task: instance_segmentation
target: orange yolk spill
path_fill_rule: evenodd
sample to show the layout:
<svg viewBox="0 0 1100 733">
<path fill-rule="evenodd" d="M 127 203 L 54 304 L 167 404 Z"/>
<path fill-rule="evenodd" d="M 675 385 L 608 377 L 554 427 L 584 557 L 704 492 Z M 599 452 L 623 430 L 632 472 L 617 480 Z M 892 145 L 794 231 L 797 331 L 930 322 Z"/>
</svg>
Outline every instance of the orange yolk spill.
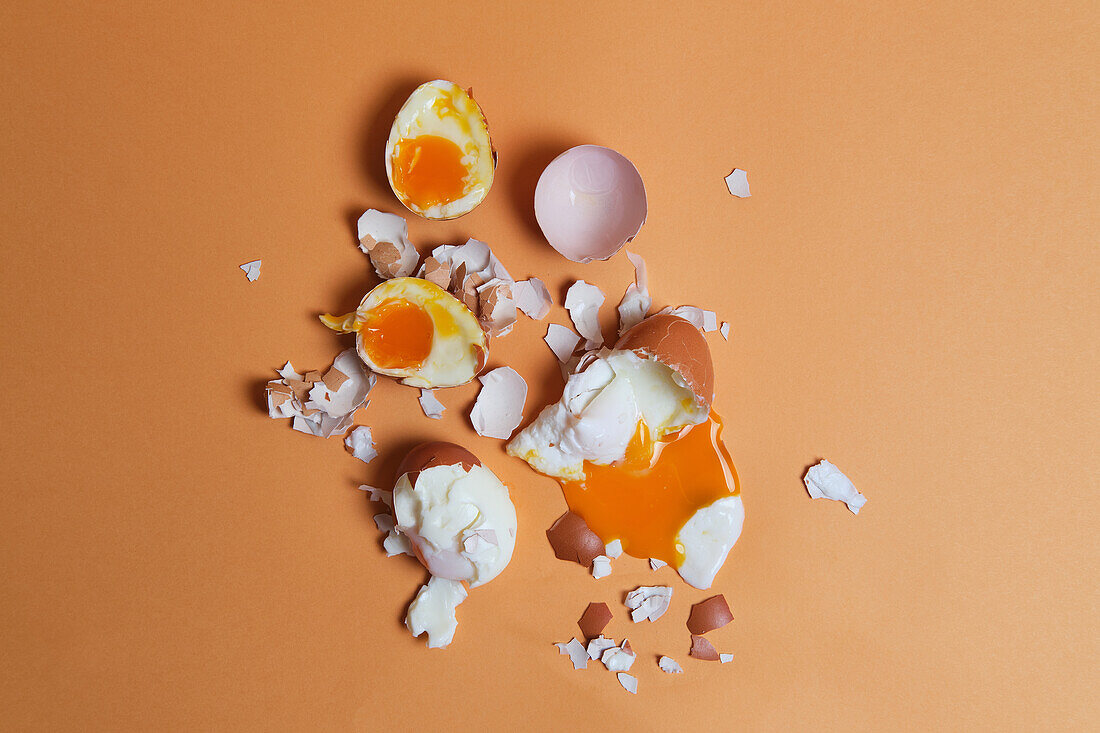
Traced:
<svg viewBox="0 0 1100 733">
<path fill-rule="evenodd" d="M 679 531 L 697 510 L 727 496 L 739 493 L 738 480 L 731 458 L 721 439 L 722 421 L 713 411 L 706 422 L 691 428 L 671 442 L 651 443 L 644 423 L 640 423 L 622 461 L 605 466 L 584 462 L 584 481 L 561 482 L 569 508 L 583 517 L 591 529 L 607 542 L 619 538 L 626 553 L 639 558 L 657 558 L 677 567 L 683 562 L 683 548 L 675 541 Z"/>
<path fill-rule="evenodd" d="M 449 139 L 433 135 L 422 135 L 412 139 L 403 139 L 395 147 L 392 159 L 392 172 L 395 189 L 409 202 L 423 209 L 436 205 L 450 203 L 459 199 L 463 196 L 467 171 L 462 162 L 463 153 L 459 146 Z"/>
<path fill-rule="evenodd" d="M 392 299 L 384 301 L 372 310 L 359 328 L 365 350 L 372 362 L 381 368 L 394 369 L 418 368 L 430 354 L 434 330 L 433 320 L 422 308 L 404 299 Z"/>
</svg>

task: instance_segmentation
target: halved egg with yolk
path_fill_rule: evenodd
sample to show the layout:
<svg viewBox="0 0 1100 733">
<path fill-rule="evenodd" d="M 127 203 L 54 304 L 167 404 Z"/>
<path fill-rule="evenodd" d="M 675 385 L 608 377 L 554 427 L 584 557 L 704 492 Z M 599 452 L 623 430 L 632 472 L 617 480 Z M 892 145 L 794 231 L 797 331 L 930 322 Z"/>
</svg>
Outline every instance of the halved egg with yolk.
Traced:
<svg viewBox="0 0 1100 733">
<path fill-rule="evenodd" d="M 325 315 L 320 318 L 326 326 L 342 333 L 356 333 L 357 352 L 369 368 L 378 373 L 399 378 L 406 385 L 425 388 L 456 386 L 470 381 L 484 366 L 487 355 L 486 337 L 476 318 L 462 302 L 435 284 L 419 278 L 403 277 L 384 281 L 367 294 L 356 311 L 342 316 Z"/>
<path fill-rule="evenodd" d="M 493 182 L 495 158 L 485 118 L 480 108 L 467 91 L 452 82 L 437 80 L 422 85 L 413 92 L 395 118 L 386 147 L 386 165 L 388 178 L 395 195 L 408 209 L 428 219 L 438 220 L 455 218 L 471 211 L 485 198 Z"/>
</svg>

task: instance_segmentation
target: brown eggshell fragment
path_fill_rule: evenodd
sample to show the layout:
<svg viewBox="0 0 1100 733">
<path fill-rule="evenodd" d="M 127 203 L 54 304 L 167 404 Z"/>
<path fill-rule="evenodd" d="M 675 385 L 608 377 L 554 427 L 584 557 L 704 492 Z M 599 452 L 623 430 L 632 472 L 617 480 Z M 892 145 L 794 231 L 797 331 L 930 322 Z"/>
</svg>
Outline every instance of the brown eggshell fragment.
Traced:
<svg viewBox="0 0 1100 733">
<path fill-rule="evenodd" d="M 691 635 L 692 644 L 689 655 L 695 658 L 708 661 L 719 661 L 720 657 L 718 652 L 708 640 L 701 636 Z"/>
<path fill-rule="evenodd" d="M 714 395 L 714 370 L 710 351 L 703 334 L 688 321 L 682 318 L 666 314 L 659 314 L 646 319 L 626 331 L 615 346 L 616 350 L 631 350 L 642 356 L 658 361 L 678 372 L 694 393 L 699 403 L 709 409 Z"/>
<path fill-rule="evenodd" d="M 421 276 L 424 279 L 435 284 L 445 290 L 450 289 L 452 275 L 451 270 L 449 265 L 440 262 L 433 257 L 430 256 L 425 259 Z"/>
<path fill-rule="evenodd" d="M 477 457 L 465 448 L 449 442 L 437 441 L 421 444 L 410 451 L 402 461 L 397 470 L 397 479 L 408 473 L 410 483 L 415 486 L 417 477 L 421 471 L 437 466 L 460 465 L 468 471 L 474 466 L 482 465 Z"/>
<path fill-rule="evenodd" d="M 723 595 L 716 595 L 693 605 L 687 623 L 688 630 L 694 635 L 700 635 L 724 626 L 733 620 L 733 616 Z"/>
<path fill-rule="evenodd" d="M 545 532 L 556 556 L 560 559 L 577 563 L 587 568 L 591 567 L 593 559 L 604 553 L 604 544 L 596 534 L 591 530 L 580 516 L 571 512 L 566 512 Z"/>
<path fill-rule="evenodd" d="M 586 639 L 592 639 L 599 636 L 612 618 L 612 613 L 606 603 L 590 603 L 578 621 L 578 625 Z"/>
</svg>

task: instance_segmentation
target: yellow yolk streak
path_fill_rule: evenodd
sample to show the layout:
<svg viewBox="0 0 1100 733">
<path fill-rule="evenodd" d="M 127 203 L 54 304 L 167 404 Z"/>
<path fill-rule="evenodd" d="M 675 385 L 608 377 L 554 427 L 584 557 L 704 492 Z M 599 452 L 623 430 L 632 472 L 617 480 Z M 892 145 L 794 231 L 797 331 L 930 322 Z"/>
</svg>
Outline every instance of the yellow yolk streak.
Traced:
<svg viewBox="0 0 1100 733">
<path fill-rule="evenodd" d="M 460 147 L 449 139 L 434 135 L 421 135 L 415 138 L 400 140 L 394 148 L 392 164 L 393 187 L 409 202 L 422 209 L 459 200 L 464 194 L 468 172 L 462 161 L 464 154 Z"/>
<path fill-rule="evenodd" d="M 721 439 L 722 421 L 712 411 L 706 422 L 688 429 L 675 440 L 652 444 L 645 423 L 640 423 L 623 460 L 607 466 L 584 462 L 585 480 L 561 482 L 569 508 L 584 518 L 589 527 L 605 541 L 620 539 L 625 552 L 638 558 L 657 558 L 679 568 L 685 555 L 675 539 L 680 530 L 696 511 L 724 497 L 740 493 L 738 479 L 730 456 Z"/>
<path fill-rule="evenodd" d="M 366 354 L 376 366 L 385 369 L 401 369 L 418 368 L 430 355 L 435 327 L 432 318 L 423 308 L 403 299 L 392 299 L 384 301 L 370 311 L 358 327 Z"/>
</svg>

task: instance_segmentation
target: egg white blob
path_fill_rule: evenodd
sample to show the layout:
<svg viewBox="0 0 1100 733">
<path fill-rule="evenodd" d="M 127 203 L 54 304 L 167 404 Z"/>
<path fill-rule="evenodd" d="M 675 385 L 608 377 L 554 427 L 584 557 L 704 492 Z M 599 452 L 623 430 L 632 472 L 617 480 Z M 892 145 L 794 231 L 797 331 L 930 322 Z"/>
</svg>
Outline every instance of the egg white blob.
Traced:
<svg viewBox="0 0 1100 733">
<path fill-rule="evenodd" d="M 582 263 L 609 258 L 638 234 L 647 217 L 647 198 L 641 177 L 634 165 L 617 151 L 594 145 L 582 145 L 567 150 L 552 161 L 542 173 L 536 187 L 534 206 L 537 221 L 550 245 L 568 259 Z"/>
<path fill-rule="evenodd" d="M 459 581 L 468 581 L 472 589 L 493 579 L 509 564 L 514 550 L 517 519 L 507 488 L 488 468 L 474 465 L 468 470 L 459 464 L 429 467 L 415 474 L 415 486 L 407 473 L 402 475 L 394 486 L 393 503 L 397 529 L 411 540 L 415 554 L 434 576 Z"/>
<path fill-rule="evenodd" d="M 415 638 L 426 632 L 428 636 L 427 647 L 432 648 L 441 648 L 450 644 L 457 628 L 456 608 L 468 595 L 466 588 L 460 582 L 433 576 L 426 585 L 421 587 L 407 612 L 405 624 Z"/>
<path fill-rule="evenodd" d="M 699 424 L 707 418 L 707 408 L 698 404 L 695 395 L 675 370 L 656 360 L 643 357 L 632 351 L 604 349 L 585 358 L 569 377 L 560 400 L 544 409 L 535 420 L 508 444 L 506 452 L 527 462 L 540 473 L 567 480 L 583 480 L 585 460 L 603 466 L 623 459 L 628 445 L 643 419 L 653 441 L 684 426 Z"/>
<path fill-rule="evenodd" d="M 677 541 L 683 548 L 684 560 L 677 569 L 682 578 L 691 585 L 700 589 L 708 589 L 741 533 L 745 515 L 740 494 L 720 499 L 705 507 L 700 508 L 684 525 L 677 536 Z"/>
</svg>

